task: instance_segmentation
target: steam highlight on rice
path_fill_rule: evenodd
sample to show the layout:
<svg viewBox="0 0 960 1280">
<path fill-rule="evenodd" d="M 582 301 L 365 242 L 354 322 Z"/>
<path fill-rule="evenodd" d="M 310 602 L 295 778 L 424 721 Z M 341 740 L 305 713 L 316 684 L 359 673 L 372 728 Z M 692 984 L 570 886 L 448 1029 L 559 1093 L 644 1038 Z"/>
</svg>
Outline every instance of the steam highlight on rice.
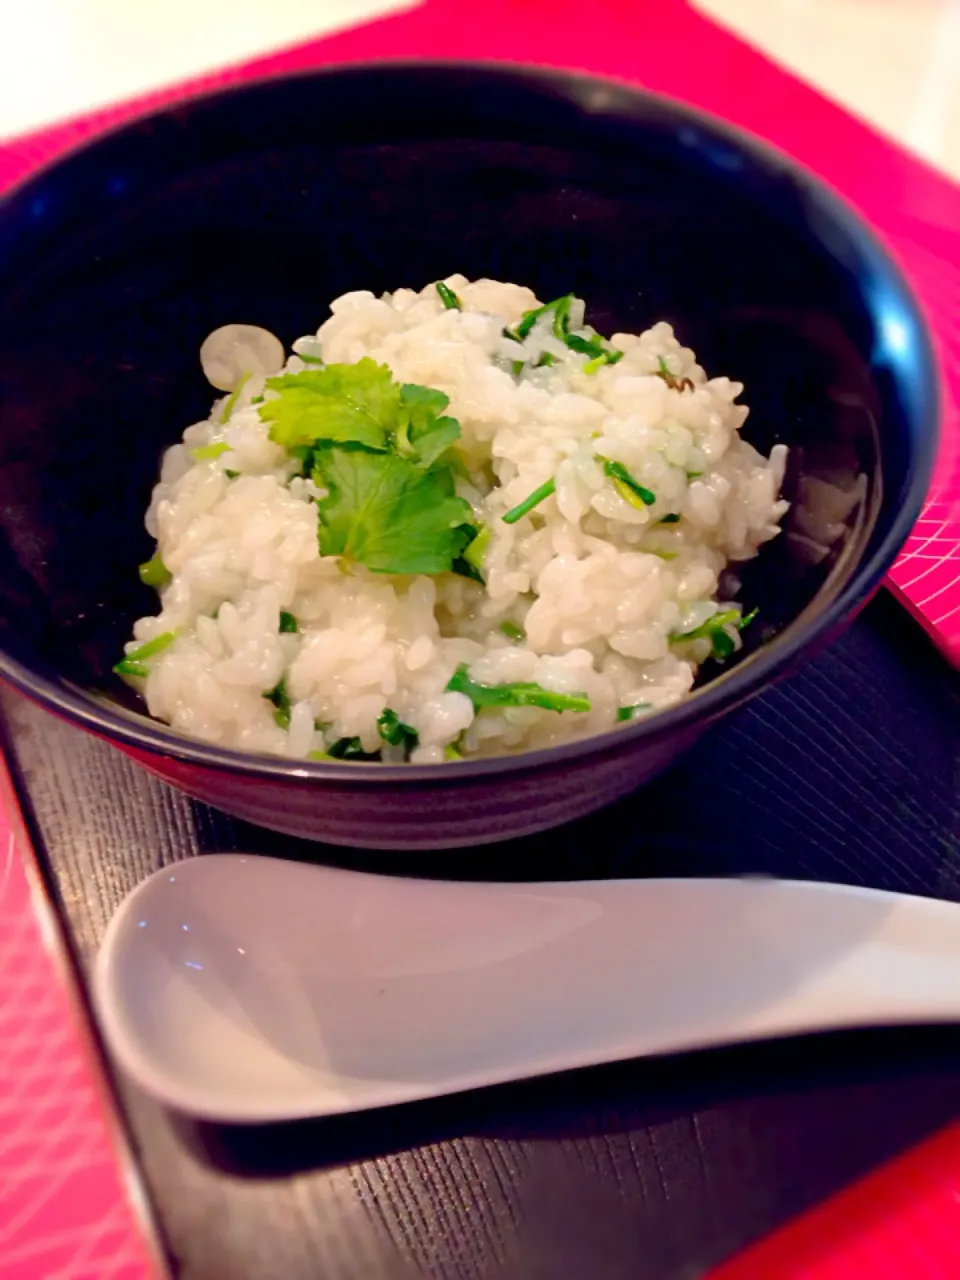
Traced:
<svg viewBox="0 0 960 1280">
<path fill-rule="evenodd" d="M 777 444 L 766 459 L 739 435 L 748 411 L 736 402 L 742 385 L 707 375 L 665 322 L 642 333 L 600 336 L 586 323 L 584 303 L 570 294 L 544 304 L 522 285 L 453 275 L 420 291 L 352 292 L 337 299 L 316 335 L 300 338 L 287 361 L 277 338 L 251 325 L 228 325 L 208 337 L 200 355 L 211 382 L 226 395 L 167 452 L 145 521 L 158 546 L 140 576 L 159 591 L 159 612 L 139 619 L 116 671 L 142 692 L 150 713 L 186 735 L 240 750 L 303 758 L 433 764 L 549 746 L 657 713 L 687 695 L 701 663 L 729 659 L 752 617 L 717 593 L 727 565 L 752 558 L 779 532 L 786 448 Z"/>
</svg>

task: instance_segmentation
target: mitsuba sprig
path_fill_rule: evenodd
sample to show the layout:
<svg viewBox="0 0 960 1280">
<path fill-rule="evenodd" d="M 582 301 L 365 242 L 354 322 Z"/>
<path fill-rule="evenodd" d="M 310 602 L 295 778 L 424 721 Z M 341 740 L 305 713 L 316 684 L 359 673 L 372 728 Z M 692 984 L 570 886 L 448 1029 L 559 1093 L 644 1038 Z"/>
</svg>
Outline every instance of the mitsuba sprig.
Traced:
<svg viewBox="0 0 960 1280">
<path fill-rule="evenodd" d="M 300 460 L 303 470 L 326 495 L 318 499 L 320 553 L 340 557 L 344 565 L 361 564 L 379 573 L 433 575 L 456 570 L 465 550 L 478 534 L 470 504 L 455 493 L 457 461 L 451 450 L 461 431 L 458 421 L 444 413 L 450 401 L 444 393 L 421 385 L 396 383 L 388 367 L 366 357 L 355 364 L 333 364 L 267 379 L 267 389 L 277 394 L 257 407 L 262 420 L 269 424 L 271 439 Z"/>
</svg>

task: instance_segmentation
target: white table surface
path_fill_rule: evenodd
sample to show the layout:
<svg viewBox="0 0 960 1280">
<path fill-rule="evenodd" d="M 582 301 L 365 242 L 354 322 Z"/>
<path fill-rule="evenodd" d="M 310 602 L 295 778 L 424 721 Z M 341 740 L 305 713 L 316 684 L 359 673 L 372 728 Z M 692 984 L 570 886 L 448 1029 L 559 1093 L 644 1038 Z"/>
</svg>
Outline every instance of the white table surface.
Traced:
<svg viewBox="0 0 960 1280">
<path fill-rule="evenodd" d="M 71 0 L 0 0 L 4 71 L 0 84 L 0 139 L 9 138 L 137 94 L 415 4 L 415 0 Z M 701 9 L 942 170 L 960 180 L 960 0 L 695 0 Z"/>
</svg>

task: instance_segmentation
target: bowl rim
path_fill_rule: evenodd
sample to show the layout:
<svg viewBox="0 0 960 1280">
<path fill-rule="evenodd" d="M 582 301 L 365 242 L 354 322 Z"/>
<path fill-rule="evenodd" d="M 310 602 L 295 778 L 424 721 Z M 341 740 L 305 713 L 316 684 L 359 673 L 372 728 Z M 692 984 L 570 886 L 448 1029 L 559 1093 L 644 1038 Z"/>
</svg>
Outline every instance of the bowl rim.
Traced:
<svg viewBox="0 0 960 1280">
<path fill-rule="evenodd" d="M 61 152 L 0 194 L 0 219 L 9 201 L 41 183 L 65 163 L 107 146 L 148 122 L 181 110 L 253 95 L 282 84 L 403 72 L 412 76 L 455 70 L 554 89 L 581 112 L 598 115 L 631 100 L 698 129 L 753 159 L 766 174 L 775 169 L 809 205 L 813 205 L 856 246 L 859 266 L 891 288 L 909 322 L 921 371 L 922 396 L 913 415 L 911 462 L 905 496 L 888 530 L 873 550 L 835 581 L 830 598 L 817 610 L 819 594 L 830 588 L 830 579 L 802 612 L 760 649 L 672 706 L 640 720 L 557 745 L 506 755 L 422 765 L 308 760 L 241 751 L 181 735 L 164 723 L 110 704 L 64 680 L 40 675 L 0 647 L 0 676 L 26 696 L 62 718 L 137 755 L 150 755 L 227 774 L 366 787 L 392 785 L 455 785 L 500 775 L 532 773 L 587 757 L 612 755 L 642 741 L 651 745 L 711 722 L 737 707 L 796 664 L 804 652 L 826 642 L 876 591 L 920 514 L 934 470 L 943 402 L 941 373 L 925 311 L 892 250 L 846 197 L 792 156 L 740 126 L 669 95 L 614 77 L 559 67 L 487 59 L 401 57 L 341 62 L 297 71 L 274 73 L 227 85 L 186 92 L 166 104 L 150 105 Z M 619 102 L 603 101 L 599 108 L 589 102 L 589 91 L 598 89 L 619 94 Z"/>
</svg>

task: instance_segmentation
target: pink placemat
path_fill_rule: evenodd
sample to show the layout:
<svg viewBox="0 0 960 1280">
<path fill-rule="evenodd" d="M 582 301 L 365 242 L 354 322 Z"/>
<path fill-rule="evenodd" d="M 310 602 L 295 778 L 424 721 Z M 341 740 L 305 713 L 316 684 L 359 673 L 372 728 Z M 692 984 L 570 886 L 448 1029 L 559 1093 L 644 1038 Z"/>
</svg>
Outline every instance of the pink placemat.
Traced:
<svg viewBox="0 0 960 1280">
<path fill-rule="evenodd" d="M 8 815 L 18 813 L 6 770 L 0 765 L 0 1004 L 0 1276 L 5 1280 L 144 1280 L 164 1274 L 159 1258 L 148 1250 L 139 1191 L 104 1082 L 86 1045 L 88 1032 L 62 949 L 58 925 L 30 861 L 20 859 L 20 848 L 27 848 L 22 833 L 18 841 Z"/>
<path fill-rule="evenodd" d="M 494 58 L 576 68 L 633 81 L 701 106 L 775 143 L 818 172 L 872 220 L 896 253 L 919 293 L 937 337 L 944 369 L 946 428 L 927 507 L 889 580 L 954 660 L 960 661 L 960 195 L 957 187 L 677 0 L 641 6 L 634 0 L 594 0 L 586 10 L 579 0 L 493 0 L 469 7 L 452 0 L 432 0 L 421 9 L 251 63 L 18 140 L 0 149 L 0 189 L 94 133 L 180 93 L 326 63 L 414 56 Z M 135 1210 L 136 1192 L 68 974 L 60 962 L 52 911 L 16 856 L 10 825 L 0 808 L 0 1275 L 5 1280 L 125 1280 L 158 1273 Z M 749 1270 L 750 1278 L 894 1274 L 844 1268 L 841 1243 L 823 1268 L 808 1257 L 801 1272 L 789 1263 L 790 1250 L 763 1254 L 762 1270 Z M 923 1275 L 957 1275 L 956 1271 L 927 1269 Z"/>
</svg>

